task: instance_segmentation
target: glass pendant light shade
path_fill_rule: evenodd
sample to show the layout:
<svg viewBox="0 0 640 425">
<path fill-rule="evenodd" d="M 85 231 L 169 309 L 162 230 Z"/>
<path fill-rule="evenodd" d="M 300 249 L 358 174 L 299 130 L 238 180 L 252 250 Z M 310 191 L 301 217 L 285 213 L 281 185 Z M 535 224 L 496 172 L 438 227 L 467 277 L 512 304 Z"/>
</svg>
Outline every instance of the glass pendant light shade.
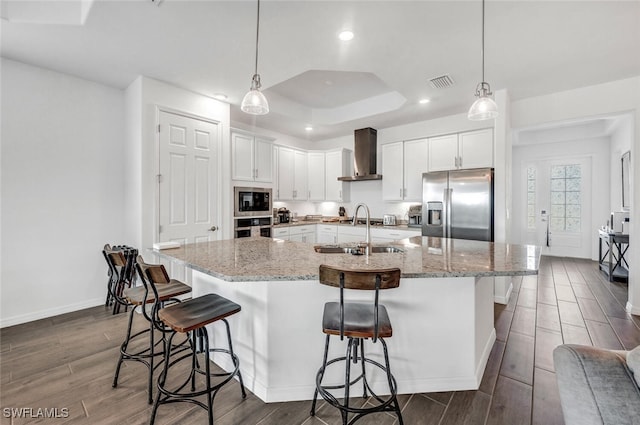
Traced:
<svg viewBox="0 0 640 425">
<path fill-rule="evenodd" d="M 267 99 L 260 90 L 260 77 L 258 74 L 254 74 L 252 81 L 251 88 L 249 91 L 244 97 L 241 104 L 241 110 L 246 113 L 254 115 L 264 115 L 269 113 L 269 107 Z"/>
<path fill-rule="evenodd" d="M 484 120 L 496 118 L 498 115 L 498 108 L 496 103 L 490 96 L 492 94 L 488 83 L 483 82 L 478 85 L 475 93 L 477 100 L 472 105 L 468 113 L 468 120 Z"/>
<path fill-rule="evenodd" d="M 489 97 L 480 97 L 473 103 L 468 113 L 468 120 L 484 120 L 496 118 L 498 115 L 497 105 L 494 100 Z"/>
</svg>

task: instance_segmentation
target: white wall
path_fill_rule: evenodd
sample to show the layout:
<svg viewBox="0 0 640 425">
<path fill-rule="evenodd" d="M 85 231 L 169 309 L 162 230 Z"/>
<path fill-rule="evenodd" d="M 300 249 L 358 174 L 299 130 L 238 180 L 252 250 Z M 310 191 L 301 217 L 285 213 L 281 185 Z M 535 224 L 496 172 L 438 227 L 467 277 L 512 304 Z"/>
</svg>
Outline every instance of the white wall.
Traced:
<svg viewBox="0 0 640 425">
<path fill-rule="evenodd" d="M 124 99 L 122 91 L 70 76 L 8 60 L 2 59 L 1 159 L 2 207 L 0 326 L 8 326 L 104 303 L 107 278 L 105 261 L 100 251 L 105 243 L 120 243 L 124 235 L 123 227 L 125 178 L 124 173 Z"/>
<path fill-rule="evenodd" d="M 597 229 L 607 221 L 610 210 L 608 203 L 610 188 L 610 144 L 608 138 L 593 138 L 593 139 L 534 144 L 530 145 L 513 147 L 513 225 L 512 242 L 521 244 L 525 243 L 523 232 L 527 225 L 526 194 L 523 190 L 518 190 L 523 186 L 524 166 L 527 161 L 531 161 L 579 156 L 591 158 L 591 175 L 583 176 L 584 181 L 591 191 L 591 203 L 590 207 L 591 219 L 591 225 L 589 231 L 591 236 L 591 259 L 597 260 L 598 244 Z"/>
</svg>

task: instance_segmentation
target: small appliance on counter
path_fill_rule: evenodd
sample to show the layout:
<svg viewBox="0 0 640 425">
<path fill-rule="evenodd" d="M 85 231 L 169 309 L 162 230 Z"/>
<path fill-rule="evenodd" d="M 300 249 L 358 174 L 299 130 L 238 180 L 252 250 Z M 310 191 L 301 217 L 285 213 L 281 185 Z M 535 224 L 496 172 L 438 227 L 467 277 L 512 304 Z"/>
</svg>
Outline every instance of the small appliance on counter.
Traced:
<svg viewBox="0 0 640 425">
<path fill-rule="evenodd" d="M 278 221 L 280 224 L 285 223 L 289 223 L 290 221 L 290 211 L 284 207 L 280 207 L 277 214 L 278 216 Z"/>
<path fill-rule="evenodd" d="M 344 207 L 342 206 L 340 206 L 338 212 L 339 216 L 341 217 L 345 217 L 346 215 L 346 211 Z"/>
<path fill-rule="evenodd" d="M 396 216 L 395 215 L 385 214 L 383 216 L 383 225 L 386 226 L 396 226 L 397 224 Z"/>
<path fill-rule="evenodd" d="M 612 212 L 611 211 L 610 227 L 613 232 L 625 234 L 629 232 L 629 211 L 616 211 Z"/>
<path fill-rule="evenodd" d="M 410 207 L 408 213 L 408 227 L 422 227 L 422 205 L 414 205 Z"/>
</svg>

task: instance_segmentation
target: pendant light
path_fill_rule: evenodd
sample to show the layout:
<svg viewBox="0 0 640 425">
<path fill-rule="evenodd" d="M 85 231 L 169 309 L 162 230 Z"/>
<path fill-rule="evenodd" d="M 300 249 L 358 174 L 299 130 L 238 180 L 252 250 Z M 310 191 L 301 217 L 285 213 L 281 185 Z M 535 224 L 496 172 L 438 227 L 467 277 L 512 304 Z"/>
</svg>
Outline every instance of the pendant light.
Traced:
<svg viewBox="0 0 640 425">
<path fill-rule="evenodd" d="M 241 104 L 241 110 L 246 113 L 254 115 L 266 115 L 269 111 L 269 107 L 267 99 L 260 90 L 261 86 L 260 76 L 258 73 L 258 50 L 259 32 L 260 10 L 260 0 L 257 0 L 257 15 L 256 38 L 255 70 L 252 79 L 250 90 L 244 97 Z"/>
<path fill-rule="evenodd" d="M 485 0 L 482 0 L 482 47 L 481 51 L 482 63 L 482 81 L 477 85 L 475 95 L 477 99 L 472 105 L 468 113 L 468 120 L 484 120 L 496 118 L 498 115 L 498 110 L 497 105 L 494 100 L 490 97 L 492 94 L 489 83 L 486 82 L 484 76 L 484 38 L 485 4 Z"/>
</svg>

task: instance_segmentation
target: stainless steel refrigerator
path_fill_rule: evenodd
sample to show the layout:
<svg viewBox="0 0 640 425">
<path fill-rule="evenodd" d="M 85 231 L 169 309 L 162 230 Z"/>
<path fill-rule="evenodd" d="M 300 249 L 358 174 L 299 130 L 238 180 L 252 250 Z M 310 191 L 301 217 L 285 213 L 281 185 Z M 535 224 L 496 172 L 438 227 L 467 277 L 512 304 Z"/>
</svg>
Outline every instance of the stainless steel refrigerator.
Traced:
<svg viewBox="0 0 640 425">
<path fill-rule="evenodd" d="M 422 235 L 475 240 L 494 241 L 494 168 L 489 168 L 423 173 Z"/>
</svg>

